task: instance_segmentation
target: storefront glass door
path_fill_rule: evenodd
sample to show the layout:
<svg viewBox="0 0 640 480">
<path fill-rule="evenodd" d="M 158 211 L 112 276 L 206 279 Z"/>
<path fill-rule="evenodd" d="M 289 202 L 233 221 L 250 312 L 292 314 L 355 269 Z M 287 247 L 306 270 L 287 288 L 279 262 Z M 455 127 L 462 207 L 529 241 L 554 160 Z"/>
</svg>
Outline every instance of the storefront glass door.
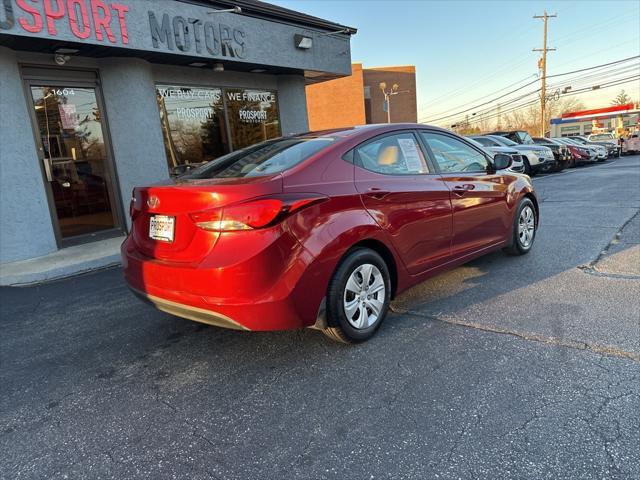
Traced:
<svg viewBox="0 0 640 480">
<path fill-rule="evenodd" d="M 49 186 L 53 212 L 57 220 L 58 232 L 61 240 L 113 229 L 117 226 L 112 187 L 108 167 L 102 116 L 96 96 L 96 89 L 84 87 L 43 86 L 31 84 L 30 88 L 33 104 L 36 131 L 44 168 L 45 178 Z"/>
</svg>

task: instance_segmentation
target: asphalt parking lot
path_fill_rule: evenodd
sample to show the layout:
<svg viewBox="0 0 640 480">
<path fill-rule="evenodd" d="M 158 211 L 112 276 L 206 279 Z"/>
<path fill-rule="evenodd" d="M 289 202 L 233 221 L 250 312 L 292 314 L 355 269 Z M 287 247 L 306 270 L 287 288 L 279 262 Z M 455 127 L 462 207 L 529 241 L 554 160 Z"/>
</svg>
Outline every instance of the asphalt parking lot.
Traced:
<svg viewBox="0 0 640 480">
<path fill-rule="evenodd" d="M 536 178 L 542 213 L 541 227 L 532 253 L 515 259 L 497 252 L 426 282 L 394 301 L 394 310 L 374 340 L 359 346 L 340 345 L 311 330 L 273 333 L 245 333 L 204 326 L 162 314 L 139 302 L 128 292 L 117 268 L 41 286 L 0 290 L 0 477 L 10 479 L 43 478 L 386 479 L 640 479 L 640 156 L 634 156 Z"/>
</svg>

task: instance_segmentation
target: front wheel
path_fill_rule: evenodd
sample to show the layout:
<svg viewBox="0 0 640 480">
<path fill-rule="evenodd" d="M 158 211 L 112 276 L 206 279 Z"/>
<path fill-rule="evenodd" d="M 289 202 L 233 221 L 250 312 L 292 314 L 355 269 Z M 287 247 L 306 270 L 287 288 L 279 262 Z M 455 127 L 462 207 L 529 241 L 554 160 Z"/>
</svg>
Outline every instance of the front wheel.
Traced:
<svg viewBox="0 0 640 480">
<path fill-rule="evenodd" d="M 514 219 L 512 239 L 510 245 L 503 250 L 510 255 L 523 255 L 528 253 L 532 248 L 535 238 L 538 224 L 536 210 L 532 201 L 528 198 L 523 198 L 519 205 Z"/>
<path fill-rule="evenodd" d="M 333 340 L 345 343 L 357 343 L 367 340 L 374 335 L 386 316 L 390 302 L 391 290 L 389 270 L 385 262 L 375 251 L 364 248 L 359 248 L 349 253 L 338 266 L 330 282 L 326 298 L 328 328 L 322 331 Z"/>
</svg>

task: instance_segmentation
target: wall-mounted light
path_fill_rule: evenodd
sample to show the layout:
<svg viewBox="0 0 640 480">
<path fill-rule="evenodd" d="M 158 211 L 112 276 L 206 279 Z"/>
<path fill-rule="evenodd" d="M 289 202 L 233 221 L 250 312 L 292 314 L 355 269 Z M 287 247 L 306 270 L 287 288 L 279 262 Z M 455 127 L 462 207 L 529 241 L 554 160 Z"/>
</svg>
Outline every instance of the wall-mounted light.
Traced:
<svg viewBox="0 0 640 480">
<path fill-rule="evenodd" d="M 190 63 L 189 66 L 194 67 L 202 67 L 207 65 L 207 63 L 205 62 L 192 62 L 194 63 Z"/>
<path fill-rule="evenodd" d="M 221 63 L 216 63 L 215 65 L 214 63 L 213 70 L 215 72 L 223 72 L 224 70 L 224 65 Z"/>
<path fill-rule="evenodd" d="M 266 69 L 261 68 L 258 68 L 250 70 L 251 73 L 262 73 L 266 72 Z"/>
<path fill-rule="evenodd" d="M 295 34 L 294 37 L 294 43 L 296 48 L 306 50 L 311 49 L 313 45 L 313 41 L 311 37 L 309 37 L 299 34 Z"/>
<path fill-rule="evenodd" d="M 207 12 L 208 14 L 229 13 L 241 14 L 243 12 L 242 11 L 241 7 L 237 6 L 235 6 L 235 7 L 227 9 L 214 10 Z"/>
</svg>

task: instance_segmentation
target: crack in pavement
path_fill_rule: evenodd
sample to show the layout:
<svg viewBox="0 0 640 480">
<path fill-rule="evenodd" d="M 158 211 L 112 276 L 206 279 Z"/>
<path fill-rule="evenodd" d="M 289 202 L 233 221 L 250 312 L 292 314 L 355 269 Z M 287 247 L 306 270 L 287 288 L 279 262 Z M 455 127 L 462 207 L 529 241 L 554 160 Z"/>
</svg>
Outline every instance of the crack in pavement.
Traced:
<svg viewBox="0 0 640 480">
<path fill-rule="evenodd" d="M 639 209 L 624 222 L 617 230 L 612 239 L 608 243 L 600 252 L 596 258 L 588 264 L 584 265 L 579 265 L 577 268 L 585 273 L 601 277 L 605 277 L 625 279 L 639 279 L 640 275 L 634 274 L 625 274 L 603 271 L 598 268 L 598 264 L 608 255 L 610 249 L 615 245 L 619 244 L 625 230 L 640 214 L 640 209 Z"/>
<path fill-rule="evenodd" d="M 502 327 L 454 319 L 446 319 L 431 315 L 426 314 L 408 309 L 399 308 L 392 305 L 389 309 L 396 313 L 410 315 L 430 320 L 457 326 L 464 327 L 486 332 L 507 335 L 523 340 L 578 350 L 589 351 L 602 355 L 629 359 L 640 364 L 640 354 L 633 352 L 627 351 L 611 345 L 604 345 L 588 342 L 541 335 L 510 330 Z"/>
</svg>

